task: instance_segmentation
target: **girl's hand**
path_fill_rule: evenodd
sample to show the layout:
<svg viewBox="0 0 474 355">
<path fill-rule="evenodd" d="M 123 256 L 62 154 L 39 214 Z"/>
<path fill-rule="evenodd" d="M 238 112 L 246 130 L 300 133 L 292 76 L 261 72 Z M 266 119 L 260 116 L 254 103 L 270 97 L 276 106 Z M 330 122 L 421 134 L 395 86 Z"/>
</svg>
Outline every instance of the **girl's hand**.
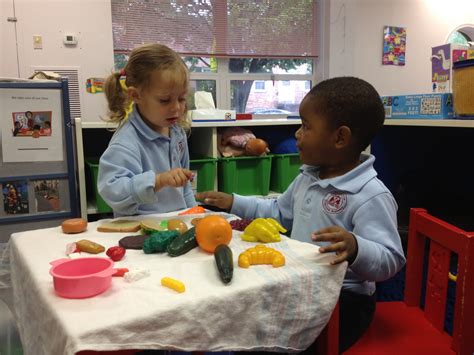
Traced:
<svg viewBox="0 0 474 355">
<path fill-rule="evenodd" d="M 194 176 L 194 175 L 190 170 L 181 168 L 176 168 L 169 171 L 160 174 L 156 174 L 155 183 L 155 191 L 159 191 L 162 188 L 167 186 L 170 187 L 181 187 L 186 185 Z"/>
<path fill-rule="evenodd" d="M 197 200 L 202 201 L 206 204 L 210 205 L 215 206 L 222 209 L 229 210 L 231 209 L 233 202 L 233 195 L 227 194 L 227 193 L 211 191 L 204 192 L 198 193 L 195 196 Z"/>
<path fill-rule="evenodd" d="M 330 263 L 333 265 L 340 263 L 346 260 L 351 264 L 357 255 L 358 247 L 356 239 L 353 234 L 342 228 L 337 226 L 331 226 L 312 233 L 312 240 L 320 242 L 329 242 L 332 244 L 321 248 L 318 250 L 322 253 L 332 252 L 336 252 L 336 258 Z"/>
</svg>

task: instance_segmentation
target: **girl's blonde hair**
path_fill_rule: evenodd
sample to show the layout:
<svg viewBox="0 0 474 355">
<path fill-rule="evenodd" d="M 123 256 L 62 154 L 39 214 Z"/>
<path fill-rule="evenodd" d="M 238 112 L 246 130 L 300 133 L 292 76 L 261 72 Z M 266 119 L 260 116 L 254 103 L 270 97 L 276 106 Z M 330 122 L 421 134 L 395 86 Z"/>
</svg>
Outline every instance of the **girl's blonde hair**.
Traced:
<svg viewBox="0 0 474 355">
<path fill-rule="evenodd" d="M 105 81 L 104 90 L 108 103 L 108 121 L 114 123 L 123 124 L 128 115 L 128 109 L 132 102 L 128 96 L 126 87 L 131 86 L 145 88 L 149 87 L 152 75 L 155 70 L 164 71 L 169 71 L 171 75 L 167 75 L 167 81 L 170 85 L 181 86 L 187 89 L 189 85 L 189 73 L 186 65 L 179 55 L 171 49 L 164 45 L 160 44 L 148 44 L 135 48 L 131 53 L 128 62 L 122 71 L 112 73 Z M 189 131 L 191 125 L 187 117 L 187 107 L 183 115 L 177 123 L 187 131 Z M 121 86 L 121 80 L 125 80 L 125 85 Z"/>
</svg>

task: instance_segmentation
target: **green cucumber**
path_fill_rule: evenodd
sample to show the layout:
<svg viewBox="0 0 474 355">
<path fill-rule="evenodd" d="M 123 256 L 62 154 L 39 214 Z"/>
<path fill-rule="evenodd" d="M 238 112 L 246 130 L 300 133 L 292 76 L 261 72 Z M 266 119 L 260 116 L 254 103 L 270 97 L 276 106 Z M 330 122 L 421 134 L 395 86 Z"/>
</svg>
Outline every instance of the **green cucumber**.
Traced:
<svg viewBox="0 0 474 355">
<path fill-rule="evenodd" d="M 233 274 L 233 257 L 232 250 L 227 246 L 229 245 L 221 244 L 216 247 L 214 254 L 215 259 L 218 271 L 221 279 L 224 284 L 228 284 L 232 280 Z"/>
<path fill-rule="evenodd" d="M 189 230 L 175 238 L 167 247 L 167 251 L 170 256 L 174 257 L 182 255 L 188 252 L 194 248 L 198 246 L 195 236 L 195 227 L 189 228 Z"/>
</svg>

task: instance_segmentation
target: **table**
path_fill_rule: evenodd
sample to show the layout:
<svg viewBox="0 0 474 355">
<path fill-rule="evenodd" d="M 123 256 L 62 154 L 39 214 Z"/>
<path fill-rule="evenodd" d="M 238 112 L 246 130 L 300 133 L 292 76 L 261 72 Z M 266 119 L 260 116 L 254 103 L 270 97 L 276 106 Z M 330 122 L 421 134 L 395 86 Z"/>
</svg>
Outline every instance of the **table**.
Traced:
<svg viewBox="0 0 474 355">
<path fill-rule="evenodd" d="M 89 223 L 86 233 L 66 235 L 57 227 L 12 234 L 9 245 L 15 311 L 25 354 L 73 354 L 82 350 L 163 349 L 190 351 L 223 351 L 227 350 L 300 351 L 309 346 L 324 328 L 337 301 L 347 264 L 329 265 L 332 255 L 320 254 L 316 246 L 282 237 L 282 242 L 267 245 L 280 251 L 286 256 L 286 265 L 277 269 L 267 265 L 251 266 L 248 270 L 237 267 L 237 255 L 256 244 L 240 240 L 240 232 L 234 231 L 230 245 L 234 260 L 234 276 L 230 285 L 224 285 L 219 278 L 213 256 L 197 248 L 184 255 L 172 258 L 165 254 L 145 254 L 140 250 L 128 250 L 124 259 L 115 263 L 115 267 L 144 268 L 151 270 L 149 277 L 130 283 L 121 278 L 113 277 L 111 288 L 99 295 L 88 299 L 64 299 L 55 294 L 50 273 L 50 262 L 65 257 L 66 244 L 82 239 L 88 239 L 102 244 L 107 248 L 118 244 L 118 240 L 131 233 L 100 233 L 95 230 L 102 221 Z M 181 294 L 160 285 L 160 281 L 165 275 L 182 281 L 186 286 L 186 292 Z M 136 217 L 137 218 L 169 218 L 177 213 Z M 193 216 L 183 216 L 184 221 L 188 224 Z"/>
</svg>

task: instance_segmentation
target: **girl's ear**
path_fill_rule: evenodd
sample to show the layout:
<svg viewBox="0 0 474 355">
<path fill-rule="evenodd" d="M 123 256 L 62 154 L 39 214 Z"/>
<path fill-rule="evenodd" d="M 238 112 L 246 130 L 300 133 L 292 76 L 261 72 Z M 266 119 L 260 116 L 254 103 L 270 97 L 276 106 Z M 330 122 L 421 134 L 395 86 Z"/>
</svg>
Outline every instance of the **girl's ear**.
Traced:
<svg viewBox="0 0 474 355">
<path fill-rule="evenodd" d="M 136 103 L 139 103 L 140 99 L 140 93 L 138 89 L 139 88 L 133 87 L 135 86 L 131 86 L 127 88 L 127 92 L 130 99 Z"/>
<path fill-rule="evenodd" d="M 350 143 L 352 138 L 352 134 L 351 129 L 347 126 L 344 125 L 339 127 L 336 131 L 335 138 L 335 147 L 339 149 L 347 147 Z"/>
</svg>

